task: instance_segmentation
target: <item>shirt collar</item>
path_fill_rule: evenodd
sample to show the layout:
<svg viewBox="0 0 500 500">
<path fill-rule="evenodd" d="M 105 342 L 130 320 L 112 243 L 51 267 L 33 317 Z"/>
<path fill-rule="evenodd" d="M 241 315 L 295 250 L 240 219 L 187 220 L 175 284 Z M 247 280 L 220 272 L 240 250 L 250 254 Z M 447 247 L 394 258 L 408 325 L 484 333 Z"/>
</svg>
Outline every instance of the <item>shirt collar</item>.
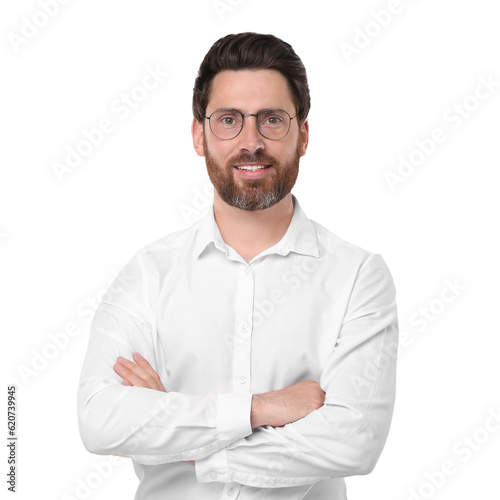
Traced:
<svg viewBox="0 0 500 500">
<path fill-rule="evenodd" d="M 294 252 L 315 257 L 319 257 L 319 250 L 316 235 L 316 231 L 312 222 L 306 215 L 302 209 L 296 197 L 292 194 L 294 208 L 294 212 L 288 228 L 285 234 L 280 241 L 266 251 L 266 253 L 276 253 L 282 255 L 286 255 L 290 252 Z M 228 247 L 222 238 L 214 217 L 213 200 L 210 206 L 206 213 L 198 222 L 198 230 L 196 235 L 195 248 L 195 253 L 197 257 L 202 253 L 209 243 L 214 243 L 214 246 L 220 250 L 227 253 Z"/>
</svg>

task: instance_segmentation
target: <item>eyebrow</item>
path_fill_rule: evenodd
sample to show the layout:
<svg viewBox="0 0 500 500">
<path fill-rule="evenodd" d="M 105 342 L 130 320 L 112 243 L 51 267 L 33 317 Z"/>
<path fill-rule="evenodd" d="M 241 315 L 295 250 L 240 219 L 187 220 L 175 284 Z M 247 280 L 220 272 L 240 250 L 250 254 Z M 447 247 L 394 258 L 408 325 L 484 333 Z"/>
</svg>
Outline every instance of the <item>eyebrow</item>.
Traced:
<svg viewBox="0 0 500 500">
<path fill-rule="evenodd" d="M 243 116 L 244 115 L 249 113 L 245 113 L 240 109 L 232 107 L 222 107 L 214 110 L 214 111 L 225 110 L 231 110 L 240 112 Z M 278 110 L 287 111 L 283 108 L 277 107 L 264 107 L 255 113 L 256 114 L 260 113 L 261 111 L 272 110 Z M 250 113 L 253 114 L 255 114 L 254 113 Z"/>
</svg>

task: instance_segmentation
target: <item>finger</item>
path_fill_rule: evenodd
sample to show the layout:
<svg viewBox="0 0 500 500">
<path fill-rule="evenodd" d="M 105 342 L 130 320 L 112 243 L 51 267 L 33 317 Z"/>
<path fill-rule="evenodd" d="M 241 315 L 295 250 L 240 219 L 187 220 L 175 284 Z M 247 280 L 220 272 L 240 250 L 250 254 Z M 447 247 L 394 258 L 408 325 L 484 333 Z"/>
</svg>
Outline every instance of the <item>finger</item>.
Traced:
<svg viewBox="0 0 500 500">
<path fill-rule="evenodd" d="M 121 363 L 116 363 L 113 368 L 116 373 L 133 386 L 148 388 L 147 384 L 139 377 Z"/>
<path fill-rule="evenodd" d="M 141 378 L 147 382 L 150 388 L 157 390 L 165 391 L 159 376 L 155 370 L 151 366 L 147 360 L 139 353 L 134 353 L 133 357 L 138 366 L 144 370 L 141 374 Z"/>
<path fill-rule="evenodd" d="M 127 380 L 123 380 L 122 383 L 122 385 L 127 386 L 131 386 L 131 385 Z"/>
<path fill-rule="evenodd" d="M 128 374 L 125 378 L 132 384 L 140 387 L 144 387 L 159 391 L 166 392 L 159 378 L 159 377 L 144 358 L 142 360 L 142 366 L 138 366 L 133 362 L 120 356 L 117 359 L 117 364 L 123 367 L 128 372 L 122 371 Z"/>
</svg>

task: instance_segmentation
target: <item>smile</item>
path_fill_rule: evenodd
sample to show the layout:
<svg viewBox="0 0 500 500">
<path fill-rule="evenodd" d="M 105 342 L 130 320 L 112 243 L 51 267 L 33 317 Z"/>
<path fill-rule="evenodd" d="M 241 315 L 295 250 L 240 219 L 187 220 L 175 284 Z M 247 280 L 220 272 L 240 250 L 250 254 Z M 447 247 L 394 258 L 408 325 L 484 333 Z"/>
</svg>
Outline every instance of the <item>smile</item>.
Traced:
<svg viewBox="0 0 500 500">
<path fill-rule="evenodd" d="M 250 165 L 244 165 L 240 166 L 236 166 L 234 167 L 240 170 L 245 170 L 256 171 L 262 169 L 264 169 L 270 167 L 270 165 L 264 166 L 265 165 L 260 166 Z"/>
</svg>

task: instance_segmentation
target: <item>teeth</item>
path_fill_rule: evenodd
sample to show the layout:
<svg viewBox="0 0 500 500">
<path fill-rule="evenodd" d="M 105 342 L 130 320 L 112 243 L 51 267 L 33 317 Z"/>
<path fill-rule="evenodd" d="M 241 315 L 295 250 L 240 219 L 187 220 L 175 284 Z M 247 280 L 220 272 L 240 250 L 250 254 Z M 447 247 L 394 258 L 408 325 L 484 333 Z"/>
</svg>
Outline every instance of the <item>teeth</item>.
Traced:
<svg viewBox="0 0 500 500">
<path fill-rule="evenodd" d="M 240 169 L 241 170 L 245 170 L 256 171 L 267 167 L 263 166 L 237 166 L 236 168 Z"/>
</svg>

